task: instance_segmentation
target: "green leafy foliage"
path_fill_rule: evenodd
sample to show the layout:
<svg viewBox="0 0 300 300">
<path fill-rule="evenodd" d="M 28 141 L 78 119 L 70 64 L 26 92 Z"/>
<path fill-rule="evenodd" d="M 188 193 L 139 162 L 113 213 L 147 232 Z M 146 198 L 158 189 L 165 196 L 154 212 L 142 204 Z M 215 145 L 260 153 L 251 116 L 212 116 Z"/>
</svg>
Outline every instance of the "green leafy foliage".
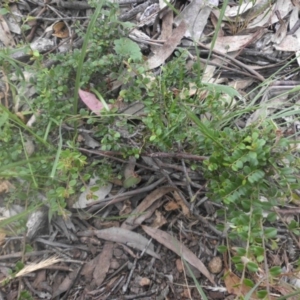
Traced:
<svg viewBox="0 0 300 300">
<path fill-rule="evenodd" d="M 134 62 L 138 62 L 142 60 L 142 54 L 140 49 L 138 45 L 134 42 L 128 38 L 122 38 L 114 40 L 114 45 L 115 43 L 114 50 L 115 50 L 117 55 L 126 59 L 128 59 L 128 58 L 134 61 Z"/>
<path fill-rule="evenodd" d="M 48 69 L 42 67 L 43 55 L 32 52 L 32 65 L 24 69 L 35 73 L 30 82 L 35 85 L 36 95 L 33 99 L 21 99 L 26 105 L 27 115 L 36 114 L 36 121 L 31 131 L 0 105 L 0 177 L 17 178 L 25 182 L 30 193 L 25 193 L 23 188 L 17 188 L 8 199 L 8 204 L 18 201 L 25 202 L 28 198 L 33 199 L 41 192 L 48 199 L 50 219 L 53 214 L 67 215 L 67 201 L 84 188 L 91 177 L 99 176 L 99 185 L 104 184 L 116 173 L 120 172 L 120 167 L 104 159 L 91 160 L 77 150 L 80 144 L 76 127 L 83 123 L 86 128 L 95 130 L 94 137 L 100 142 L 102 150 L 120 152 L 124 158 L 131 156 L 138 158 L 143 150 L 151 148 L 159 151 L 176 152 L 179 145 L 185 152 L 209 157 L 203 164 L 189 161 L 191 170 L 200 170 L 207 182 L 207 198 L 223 206 L 217 213 L 222 222 L 218 226 L 219 231 L 227 230 L 230 241 L 238 241 L 247 246 L 237 247 L 232 258 L 237 271 L 256 272 L 265 259 L 265 241 L 274 249 L 278 246 L 276 240 L 277 231 L 274 225 L 277 215 L 270 209 L 290 197 L 296 198 L 292 190 L 299 187 L 295 175 L 298 171 L 299 162 L 295 157 L 288 139 L 277 136 L 277 128 L 271 119 L 240 129 L 235 122 L 236 116 L 244 114 L 246 110 L 239 101 L 240 95 L 231 87 L 201 81 L 202 70 L 200 62 L 196 62 L 189 71 L 186 67 L 188 53 L 182 49 L 176 50 L 172 59 L 163 66 L 160 74 L 156 76 L 146 70 L 141 52 L 138 45 L 119 33 L 132 28 L 132 24 L 128 22 L 122 23 L 117 20 L 117 6 L 107 3 L 108 8 L 103 10 L 91 32 L 84 57 L 80 50 L 48 56 L 53 65 Z M 134 120 L 118 113 L 116 108 L 104 112 L 99 116 L 93 116 L 81 103 L 77 109 L 74 87 L 79 67 L 81 72 L 79 88 L 98 91 L 108 103 L 115 104 L 116 96 L 111 90 L 111 81 L 121 79 L 123 83 L 118 99 L 128 104 L 140 101 L 144 107 L 143 114 Z M 0 61 L 6 74 L 15 73 L 21 82 L 25 80 L 19 63 L 10 59 L 8 53 L 0 52 Z M 26 156 L 21 136 L 33 138 L 36 150 L 30 157 Z M 132 144 L 125 142 L 121 133 L 135 134 L 138 123 L 143 128 Z M 287 228 L 296 235 L 300 235 L 299 222 L 291 221 Z M 125 187 L 131 187 L 141 180 L 133 177 L 123 182 Z M 86 34 L 77 23 L 75 32 L 84 39 Z M 223 245 L 218 248 L 221 253 L 225 253 L 231 249 L 230 245 Z M 269 270 L 272 276 L 279 276 L 279 269 L 275 266 Z M 245 279 L 248 285 L 252 287 L 254 283 Z M 61 123 L 68 129 L 61 130 Z M 191 86 L 197 90 L 191 94 Z"/>
<path fill-rule="evenodd" d="M 0 105 L 0 148 L 1 163 L 0 178 L 4 177 L 12 179 L 17 178 L 27 183 L 26 190 L 30 190 L 32 194 L 40 192 L 48 197 L 50 208 L 50 218 L 54 213 L 67 214 L 65 202 L 83 187 L 95 172 L 103 175 L 101 179 L 103 183 L 110 177 L 111 168 L 104 159 L 103 162 L 104 172 L 101 164 L 87 163 L 86 158 L 74 148 L 79 145 L 73 141 L 75 132 L 64 131 L 60 136 L 64 146 L 69 148 L 59 152 L 58 147 L 59 124 L 63 123 L 73 127 L 78 119 L 87 119 L 89 113 L 85 113 L 80 116 L 72 116 L 74 104 L 74 88 L 79 59 L 81 54 L 80 49 L 62 54 L 55 54 L 48 57 L 52 62 L 52 67 L 48 68 L 42 67 L 43 55 L 35 55 L 32 66 L 24 66 L 26 71 L 32 74 L 30 81 L 35 86 L 36 94 L 33 100 L 22 97 L 21 101 L 28 107 L 27 112 L 29 116 L 34 113 L 37 118 L 31 130 L 25 126 L 21 120 Z M 124 71 L 123 60 L 131 57 L 130 51 L 129 56 L 111 53 L 115 40 L 120 38 L 119 27 L 130 28 L 130 23 L 120 24 L 117 20 L 117 6 L 107 3 L 108 9 L 103 10 L 103 17 L 97 19 L 96 24 L 89 40 L 88 50 L 82 68 L 83 72 L 80 81 L 80 86 L 86 88 L 91 84 L 104 95 L 109 89 L 106 81 L 109 75 L 113 77 L 115 73 Z M 110 128 L 113 118 L 108 117 L 96 125 L 102 128 L 99 132 L 104 146 L 107 138 L 107 148 L 118 149 L 117 143 L 119 139 L 119 133 Z M 5 69 L 6 74 L 14 73 L 25 86 L 30 83 L 25 82 L 20 63 L 11 59 L 6 51 L 0 51 L 0 63 Z M 13 195 L 7 198 L 10 203 L 15 200 L 27 202 L 28 194 L 24 193 L 24 186 L 18 185 Z M 21 137 L 29 135 L 35 146 L 35 150 L 30 157 L 26 156 Z M 76 30 L 78 35 L 85 39 L 86 35 L 79 25 Z M 132 43 L 124 42 L 133 49 L 132 55 L 138 55 Z M 53 165 L 56 156 L 58 157 L 57 166 Z M 33 194 L 30 199 L 38 199 Z M 92 117 L 89 123 L 93 124 Z"/>
</svg>

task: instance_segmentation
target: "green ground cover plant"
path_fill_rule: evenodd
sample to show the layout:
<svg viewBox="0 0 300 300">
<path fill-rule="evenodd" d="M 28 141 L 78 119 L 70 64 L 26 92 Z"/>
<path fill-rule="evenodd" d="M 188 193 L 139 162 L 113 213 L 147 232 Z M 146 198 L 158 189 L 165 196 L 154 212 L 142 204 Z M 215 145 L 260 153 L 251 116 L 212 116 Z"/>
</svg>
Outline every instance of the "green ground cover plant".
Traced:
<svg viewBox="0 0 300 300">
<path fill-rule="evenodd" d="M 126 32 L 134 25 L 117 21 L 117 7 L 112 4 L 105 4 L 110 7 L 100 13 L 104 16 L 99 18 L 101 5 L 97 9 L 86 34 L 82 32 L 78 24 L 77 34 L 85 38 L 82 49 L 63 54 L 49 55 L 54 64 L 50 69 L 42 67 L 43 55 L 36 56 L 32 65 L 25 66 L 8 58 L 10 53 L 4 50 L 0 56 L 0 62 L 12 91 L 13 106 L 20 101 L 27 115 L 36 114 L 36 123 L 29 129 L 14 113 L 3 105 L 0 106 L 0 179 L 22 180 L 22 185 L 15 184 L 16 188 L 7 199 L 7 205 L 14 203 L 26 203 L 29 212 L 40 205 L 37 195 L 41 193 L 45 195 L 49 206 L 50 219 L 54 214 L 68 215 L 67 200 L 83 189 L 94 174 L 100 175 L 99 185 L 120 174 L 114 171 L 119 167 L 105 159 L 96 163 L 79 151 L 78 126 L 83 123 L 88 128 L 93 128 L 103 150 L 120 151 L 125 159 L 131 156 L 139 158 L 142 152 L 149 149 L 167 152 L 176 152 L 179 146 L 187 153 L 208 157 L 203 163 L 190 162 L 191 168 L 202 172 L 207 184 L 207 197 L 222 206 L 217 212 L 221 221 L 218 228 L 227 237 L 227 244 L 220 247 L 220 252 L 230 254 L 230 243 L 238 241 L 240 245 L 230 263 L 240 272 L 249 286 L 258 288 L 247 276 L 259 270 L 259 266 L 266 261 L 266 244 L 278 247 L 276 240 L 277 232 L 275 227 L 277 215 L 273 208 L 298 197 L 295 192 L 298 187 L 299 160 L 294 146 L 295 142 L 282 135 L 277 123 L 286 111 L 256 122 L 244 128 L 237 127 L 235 120 L 245 117 L 260 106 L 255 101 L 247 105 L 239 94 L 232 88 L 221 85 L 202 82 L 203 68 L 199 62 L 195 62 L 191 70 L 186 70 L 187 50 L 177 49 L 172 59 L 163 66 L 159 75 L 154 76 L 146 70 L 142 55 L 137 45 L 126 38 Z M 133 121 L 113 108 L 96 117 L 78 102 L 78 88 L 93 89 L 101 94 L 106 104 L 115 104 L 117 96 L 110 89 L 108 80 L 122 79 L 123 85 L 119 95 L 125 103 L 142 102 L 144 106 L 144 114 Z M 24 85 L 35 83 L 36 95 L 32 100 L 24 96 L 20 99 L 10 75 L 15 74 Z M 144 125 L 142 137 L 133 145 L 124 144 L 119 131 L 125 127 L 130 133 L 135 131 L 136 121 Z M 296 236 L 300 235 L 298 222 L 291 222 L 287 228 Z M 281 272 L 279 266 L 272 266 L 266 276 L 277 277 Z M 27 83 L 23 75 L 23 69 L 34 74 Z M 63 124 L 73 127 L 72 131 L 62 131 Z M 27 142 L 34 144 L 34 151 L 28 151 Z M 198 91 L 190 96 L 191 83 Z M 268 291 L 262 290 L 259 295 L 263 300 Z M 5 227 L 9 221 L 17 222 L 15 217 L 0 225 Z M 206 93 L 205 98 L 200 97 L 201 93 Z"/>
</svg>

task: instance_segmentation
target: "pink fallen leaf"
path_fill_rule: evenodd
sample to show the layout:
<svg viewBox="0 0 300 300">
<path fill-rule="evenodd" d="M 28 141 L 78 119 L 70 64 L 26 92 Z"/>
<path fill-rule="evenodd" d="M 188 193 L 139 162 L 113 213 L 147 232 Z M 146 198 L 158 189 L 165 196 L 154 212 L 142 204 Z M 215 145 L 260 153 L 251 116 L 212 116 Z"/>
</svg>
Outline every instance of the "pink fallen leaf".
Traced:
<svg viewBox="0 0 300 300">
<path fill-rule="evenodd" d="M 100 115 L 100 111 L 104 109 L 104 105 L 102 104 L 100 100 L 97 99 L 95 95 L 89 92 L 79 89 L 79 95 L 81 99 L 89 109 L 93 112 L 98 115 Z M 111 107 L 111 105 L 108 105 L 108 107 Z"/>
</svg>

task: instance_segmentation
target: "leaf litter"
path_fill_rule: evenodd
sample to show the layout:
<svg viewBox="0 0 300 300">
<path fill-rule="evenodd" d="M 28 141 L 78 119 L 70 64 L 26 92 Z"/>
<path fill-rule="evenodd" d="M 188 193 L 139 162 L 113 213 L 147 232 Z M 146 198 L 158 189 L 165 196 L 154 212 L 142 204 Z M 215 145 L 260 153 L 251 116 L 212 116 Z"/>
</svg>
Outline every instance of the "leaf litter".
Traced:
<svg viewBox="0 0 300 300">
<path fill-rule="evenodd" d="M 49 299 L 64 294 L 74 298 L 75 293 L 80 292 L 84 298 L 115 299 L 123 296 L 120 287 L 130 286 L 128 296 L 144 295 L 148 300 L 165 294 L 171 299 L 176 296 L 167 288 L 175 282 L 187 283 L 175 265 L 179 257 L 198 269 L 204 277 L 200 277 L 201 285 L 207 288 L 209 299 L 224 299 L 229 294 L 246 296 L 251 289 L 241 282 L 241 278 L 226 268 L 220 271 L 218 263 L 215 267 L 216 272 L 211 268 L 216 259 L 216 245 L 224 238 L 217 235 L 217 230 L 201 217 L 191 220 L 192 205 L 185 202 L 179 193 L 184 190 L 186 196 L 189 192 L 173 182 L 185 177 L 201 191 L 199 174 L 181 166 L 173 159 L 184 154 L 187 161 L 189 156 L 181 152 L 164 157 L 158 155 L 148 166 L 148 172 L 155 174 L 159 170 L 165 180 L 160 182 L 163 186 L 146 189 L 153 182 L 145 180 L 145 174 L 136 173 L 135 168 L 146 167 L 130 162 L 125 165 L 125 177 L 129 182 L 122 182 L 121 186 L 111 183 L 94 191 L 100 211 L 104 210 L 103 216 L 95 214 L 93 218 L 78 210 L 96 202 L 88 202 L 87 192 L 76 198 L 72 216 L 64 216 L 49 226 L 46 221 L 48 209 L 43 209 L 37 214 L 40 218 L 32 217 L 27 236 L 30 240 L 37 236 L 37 228 L 46 233 L 47 239 L 39 238 L 35 240 L 39 247 L 32 252 L 26 252 L 22 248 L 22 236 L 14 239 L 8 237 L 16 233 L 18 228 L 10 228 L 1 233 L 1 259 L 11 263 L 14 258 L 23 259 L 29 264 L 14 274 L 17 278 L 27 274 L 42 274 L 37 272 L 43 268 L 51 276 L 56 272 L 68 272 L 68 276 L 61 282 L 57 279 L 51 287 L 44 275 L 35 290 L 31 289 L 33 283 L 24 279 L 25 284 L 37 296 Z M 222 20 L 222 27 L 215 41 L 208 44 L 207 39 L 216 28 L 220 14 L 219 1 L 200 1 L 194 0 L 183 5 L 176 16 L 166 3 L 155 5 L 157 10 L 148 17 L 145 9 L 154 3 L 142 3 L 121 12 L 119 19 L 125 22 L 131 18 L 131 14 L 143 7 L 143 18 L 129 36 L 153 54 L 147 57 L 147 69 L 152 70 L 161 67 L 168 61 L 179 46 L 198 45 L 204 52 L 213 49 L 211 62 L 202 57 L 202 62 L 207 64 L 205 81 L 212 84 L 219 80 L 235 87 L 240 94 L 246 94 L 253 82 L 261 81 L 282 66 L 285 60 L 293 53 L 297 55 L 300 50 L 299 4 L 297 0 L 259 1 L 246 3 L 240 7 L 236 5 L 229 5 Z M 71 36 L 66 22 L 53 22 L 48 28 L 53 31 L 51 37 L 43 38 L 44 34 L 35 30 L 36 22 L 29 23 L 32 30 L 26 37 L 31 44 L 32 53 L 21 47 L 10 58 L 25 62 L 29 61 L 35 51 L 42 53 L 54 50 L 53 36 L 64 40 Z M 21 33 L 21 16 L 26 16 L 34 2 L 25 1 L 23 6 L 16 3 L 10 3 L 13 13 L 0 14 L 0 41 L 4 46 L 13 48 Z M 247 125 L 278 110 L 280 104 L 287 101 L 289 93 L 300 82 L 295 80 L 285 80 L 285 84 L 279 81 L 271 85 L 267 91 L 262 91 L 264 108 L 249 116 Z M 78 92 L 84 104 L 97 117 L 105 107 L 95 94 L 81 89 Z M 111 217 L 120 208 L 115 200 L 129 201 L 134 208 L 121 224 L 120 219 L 107 223 L 104 217 Z M 123 52 L 133 47 L 131 55 L 137 60 L 141 58 L 139 48 L 128 39 L 123 38 L 115 42 L 115 51 Z M 2 216 L 6 218 L 14 217 L 14 213 L 5 214 L 4 199 L 15 183 L 1 179 L 0 199 Z M 56 8 L 63 13 L 70 9 L 76 14 L 80 9 L 88 13 L 90 6 L 86 2 L 74 3 L 58 3 Z M 274 288 L 284 296 L 293 291 L 283 279 L 281 286 L 274 284 Z M 286 97 L 274 100 L 271 95 L 277 89 L 286 91 Z M 189 295 L 190 287 L 186 285 L 186 289 L 176 288 L 175 295 Z M 16 291 L 3 288 L 7 299 L 14 299 Z M 215 207 L 201 207 L 203 211 L 212 217 Z M 0 94 L 1 99 L 7 103 L 9 93 L 1 83 L 5 94 Z M 161 24 L 161 31 L 156 27 L 154 34 L 148 29 L 156 24 L 159 19 Z M 144 113 L 143 108 L 128 114 L 137 119 L 139 113 Z M 7 279 L 4 267 L 1 271 L 1 281 Z M 191 86 L 190 96 L 199 92 Z M 116 154 L 106 151 L 99 154 L 110 156 Z M 85 288 L 81 291 L 76 286 L 77 281 Z M 37 262 L 47 252 L 48 259 Z M 293 128 L 294 120 L 286 118 Z M 156 284 L 153 275 L 156 271 L 158 280 Z M 70 50 L 61 46 L 62 53 Z M 21 108 L 14 113 L 23 115 Z M 193 293 L 193 299 L 200 299 L 198 295 Z M 286 70 L 282 70 L 281 77 L 287 74 Z M 130 195 L 126 194 L 125 189 L 132 191 Z M 33 96 L 28 86 L 27 94 Z M 259 32 L 262 26 L 268 29 Z M 189 230 L 196 225 L 198 230 Z M 201 237 L 202 242 L 200 247 L 198 241 Z M 191 51 L 190 58 L 195 59 Z M 121 77 L 119 86 L 123 85 Z M 81 270 L 82 262 L 86 263 Z M 253 295 L 251 299 L 258 299 Z"/>
</svg>

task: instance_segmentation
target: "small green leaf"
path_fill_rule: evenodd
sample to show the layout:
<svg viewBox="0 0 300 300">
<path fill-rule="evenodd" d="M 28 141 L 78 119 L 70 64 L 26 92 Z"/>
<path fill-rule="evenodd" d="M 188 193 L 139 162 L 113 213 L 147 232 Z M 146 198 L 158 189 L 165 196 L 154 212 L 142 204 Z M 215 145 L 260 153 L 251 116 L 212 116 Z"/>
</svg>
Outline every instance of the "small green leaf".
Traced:
<svg viewBox="0 0 300 300">
<path fill-rule="evenodd" d="M 246 255 L 246 249 L 245 248 L 237 247 L 235 249 L 237 253 L 239 256 L 243 256 Z"/>
<path fill-rule="evenodd" d="M 266 238 L 273 238 L 277 236 L 277 229 L 275 228 L 269 227 L 271 228 L 265 228 L 264 230 L 264 234 Z"/>
<path fill-rule="evenodd" d="M 261 290 L 256 292 L 257 297 L 261 299 L 265 299 L 265 298 L 268 294 L 269 293 L 265 290 Z"/>
<path fill-rule="evenodd" d="M 142 59 L 142 54 L 140 49 L 138 45 L 134 42 L 128 38 L 121 38 L 114 41 L 115 46 L 114 49 L 118 55 L 122 56 L 123 57 L 127 57 L 131 59 L 136 62 L 141 61 Z"/>
<path fill-rule="evenodd" d="M 256 263 L 252 262 L 248 262 L 247 265 L 247 269 L 252 272 L 257 272 L 258 270 L 258 265 Z"/>
<path fill-rule="evenodd" d="M 241 262 L 241 256 L 234 256 L 233 258 L 232 256 L 232 261 L 236 264 Z"/>
<path fill-rule="evenodd" d="M 73 187 L 77 184 L 77 180 L 73 180 L 75 179 L 69 181 L 69 186 L 71 187 Z"/>
<path fill-rule="evenodd" d="M 25 264 L 20 261 L 18 261 L 15 266 L 16 268 L 16 270 L 17 272 L 23 269 L 25 265 L 23 265 Z"/>
<path fill-rule="evenodd" d="M 254 286 L 254 282 L 252 280 L 248 279 L 244 279 L 244 284 L 249 287 L 253 287 Z"/>
<path fill-rule="evenodd" d="M 3 111 L 1 111 L 0 114 L 0 128 L 7 122 L 9 118 L 9 114 L 7 112 Z"/>
<path fill-rule="evenodd" d="M 141 181 L 141 177 L 136 175 L 135 176 L 131 176 L 125 179 L 123 183 L 123 187 L 125 188 L 129 188 L 136 185 Z"/>
<path fill-rule="evenodd" d="M 273 266 L 275 267 L 271 267 L 270 270 L 269 269 L 271 275 L 275 277 L 275 276 L 279 276 L 282 272 L 282 271 L 281 267 L 277 266 Z"/>
<path fill-rule="evenodd" d="M 299 236 L 300 235 L 300 231 L 297 229 L 293 229 L 292 231 L 295 235 Z"/>
<path fill-rule="evenodd" d="M 235 265 L 236 269 L 241 272 L 242 270 L 243 272 L 244 266 L 244 265 L 240 263 L 239 263 Z"/>
<path fill-rule="evenodd" d="M 259 263 L 264 261 L 264 256 L 262 255 L 259 256 L 258 255 L 256 259 Z"/>
<path fill-rule="evenodd" d="M 225 253 L 228 249 L 226 246 L 222 245 L 221 245 L 217 247 L 217 251 L 221 253 L 221 254 Z"/>
<path fill-rule="evenodd" d="M 9 12 L 10 11 L 5 8 L 1 8 L 0 11 L 0 15 L 5 15 L 9 13 Z"/>
</svg>

